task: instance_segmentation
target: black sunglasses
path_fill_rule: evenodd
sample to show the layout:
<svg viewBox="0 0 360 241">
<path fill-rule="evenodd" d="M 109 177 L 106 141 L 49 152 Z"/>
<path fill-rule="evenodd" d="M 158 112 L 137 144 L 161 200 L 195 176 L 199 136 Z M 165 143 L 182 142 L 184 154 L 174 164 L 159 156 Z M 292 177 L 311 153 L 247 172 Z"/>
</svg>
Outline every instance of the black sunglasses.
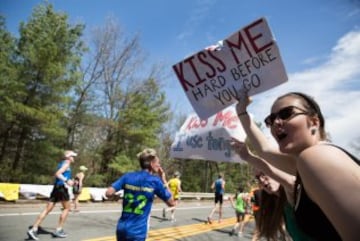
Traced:
<svg viewBox="0 0 360 241">
<path fill-rule="evenodd" d="M 310 113 L 298 107 L 294 106 L 288 106 L 283 108 L 276 113 L 272 113 L 268 116 L 266 117 L 264 121 L 267 127 L 271 127 L 274 123 L 274 121 L 278 118 L 284 121 L 299 115 L 305 114 L 306 115 Z M 295 112 L 295 109 L 302 111 L 303 112 Z"/>
</svg>

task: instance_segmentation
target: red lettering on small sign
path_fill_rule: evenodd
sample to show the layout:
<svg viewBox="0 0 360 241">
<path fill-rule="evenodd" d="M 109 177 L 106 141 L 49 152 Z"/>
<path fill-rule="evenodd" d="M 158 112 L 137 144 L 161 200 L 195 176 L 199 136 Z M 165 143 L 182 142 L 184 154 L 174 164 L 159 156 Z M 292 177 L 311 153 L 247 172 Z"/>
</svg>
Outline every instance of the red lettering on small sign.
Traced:
<svg viewBox="0 0 360 241">
<path fill-rule="evenodd" d="M 207 124 L 207 119 L 205 120 L 200 120 L 198 117 L 195 116 L 191 117 L 191 118 L 187 124 L 186 129 L 187 131 L 188 129 L 188 131 L 193 129 L 204 128 Z"/>
<path fill-rule="evenodd" d="M 226 128 L 232 129 L 236 128 L 239 123 L 239 119 L 236 116 L 232 111 L 227 111 L 224 115 L 222 111 L 218 112 L 220 113 L 217 113 L 213 123 L 213 126 L 217 126 L 218 124 L 222 122 L 222 126 Z"/>
</svg>

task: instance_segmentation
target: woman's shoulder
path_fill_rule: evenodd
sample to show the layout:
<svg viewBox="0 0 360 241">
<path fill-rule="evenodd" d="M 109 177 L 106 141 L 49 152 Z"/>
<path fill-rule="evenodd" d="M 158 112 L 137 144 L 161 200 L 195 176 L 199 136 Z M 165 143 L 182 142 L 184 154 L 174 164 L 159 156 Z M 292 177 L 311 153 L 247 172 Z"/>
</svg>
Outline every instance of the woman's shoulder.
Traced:
<svg viewBox="0 0 360 241">
<path fill-rule="evenodd" d="M 310 146 L 306 148 L 302 151 L 302 153 L 312 151 L 318 151 L 327 150 L 338 149 L 335 145 L 329 142 L 322 141 L 318 143 Z"/>
<path fill-rule="evenodd" d="M 355 164 L 354 160 L 342 149 L 330 143 L 322 143 L 307 148 L 301 152 L 299 156 L 298 167 L 304 170 L 303 168 L 317 169 L 322 169 L 323 172 L 325 167 L 331 169 L 336 168 L 346 168 L 346 166 Z"/>
<path fill-rule="evenodd" d="M 325 142 L 321 142 L 321 143 L 309 147 L 305 149 L 300 153 L 299 157 L 302 158 L 315 158 L 313 157 L 319 158 L 334 159 L 332 158 L 346 157 L 350 158 L 347 152 L 343 149 L 331 143 Z"/>
</svg>

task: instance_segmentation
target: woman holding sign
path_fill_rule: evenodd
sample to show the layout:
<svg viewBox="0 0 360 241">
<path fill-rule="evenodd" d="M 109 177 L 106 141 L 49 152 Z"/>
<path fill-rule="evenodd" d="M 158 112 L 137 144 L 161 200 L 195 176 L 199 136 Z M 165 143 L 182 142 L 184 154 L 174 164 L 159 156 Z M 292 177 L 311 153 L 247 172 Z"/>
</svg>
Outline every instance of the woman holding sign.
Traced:
<svg viewBox="0 0 360 241">
<path fill-rule="evenodd" d="M 360 209 L 356 208 L 360 201 L 360 164 L 359 160 L 344 150 L 327 142 L 324 118 L 318 105 L 311 97 L 302 93 L 292 92 L 277 98 L 271 109 L 271 113 L 265 120 L 266 126 L 270 128 L 272 134 L 278 143 L 278 147 L 274 147 L 247 113 L 246 108 L 250 102 L 248 98 L 241 99 L 236 107 L 237 113 L 245 131 L 252 145 L 260 156 L 276 167 L 288 173 L 296 176 L 294 199 L 294 210 L 297 223 L 303 231 L 317 240 L 357 240 L 359 235 Z M 348 191 L 353 190 L 353 195 L 349 198 Z M 332 178 L 330 182 L 329 178 L 330 174 Z"/>
</svg>

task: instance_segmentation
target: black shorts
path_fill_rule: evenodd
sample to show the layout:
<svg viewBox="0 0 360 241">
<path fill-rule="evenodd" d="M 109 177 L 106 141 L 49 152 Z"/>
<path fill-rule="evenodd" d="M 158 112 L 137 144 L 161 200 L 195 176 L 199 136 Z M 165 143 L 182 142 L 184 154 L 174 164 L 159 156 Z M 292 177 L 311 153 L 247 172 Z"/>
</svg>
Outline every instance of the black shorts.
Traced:
<svg viewBox="0 0 360 241">
<path fill-rule="evenodd" d="M 64 185 L 54 185 L 54 186 L 49 199 L 50 202 L 53 202 L 68 201 L 70 200 L 70 196 L 67 187 Z"/>
<path fill-rule="evenodd" d="M 217 193 L 215 193 L 215 204 L 219 202 L 221 203 L 219 204 L 223 204 L 223 194 Z"/>
<path fill-rule="evenodd" d="M 74 185 L 73 188 L 73 194 L 76 194 L 74 195 L 79 194 L 81 193 L 80 186 L 78 185 Z"/>
<path fill-rule="evenodd" d="M 239 220 L 240 217 L 242 220 L 243 220 L 245 216 L 245 212 L 240 212 L 236 210 L 235 213 L 238 220 Z"/>
</svg>

